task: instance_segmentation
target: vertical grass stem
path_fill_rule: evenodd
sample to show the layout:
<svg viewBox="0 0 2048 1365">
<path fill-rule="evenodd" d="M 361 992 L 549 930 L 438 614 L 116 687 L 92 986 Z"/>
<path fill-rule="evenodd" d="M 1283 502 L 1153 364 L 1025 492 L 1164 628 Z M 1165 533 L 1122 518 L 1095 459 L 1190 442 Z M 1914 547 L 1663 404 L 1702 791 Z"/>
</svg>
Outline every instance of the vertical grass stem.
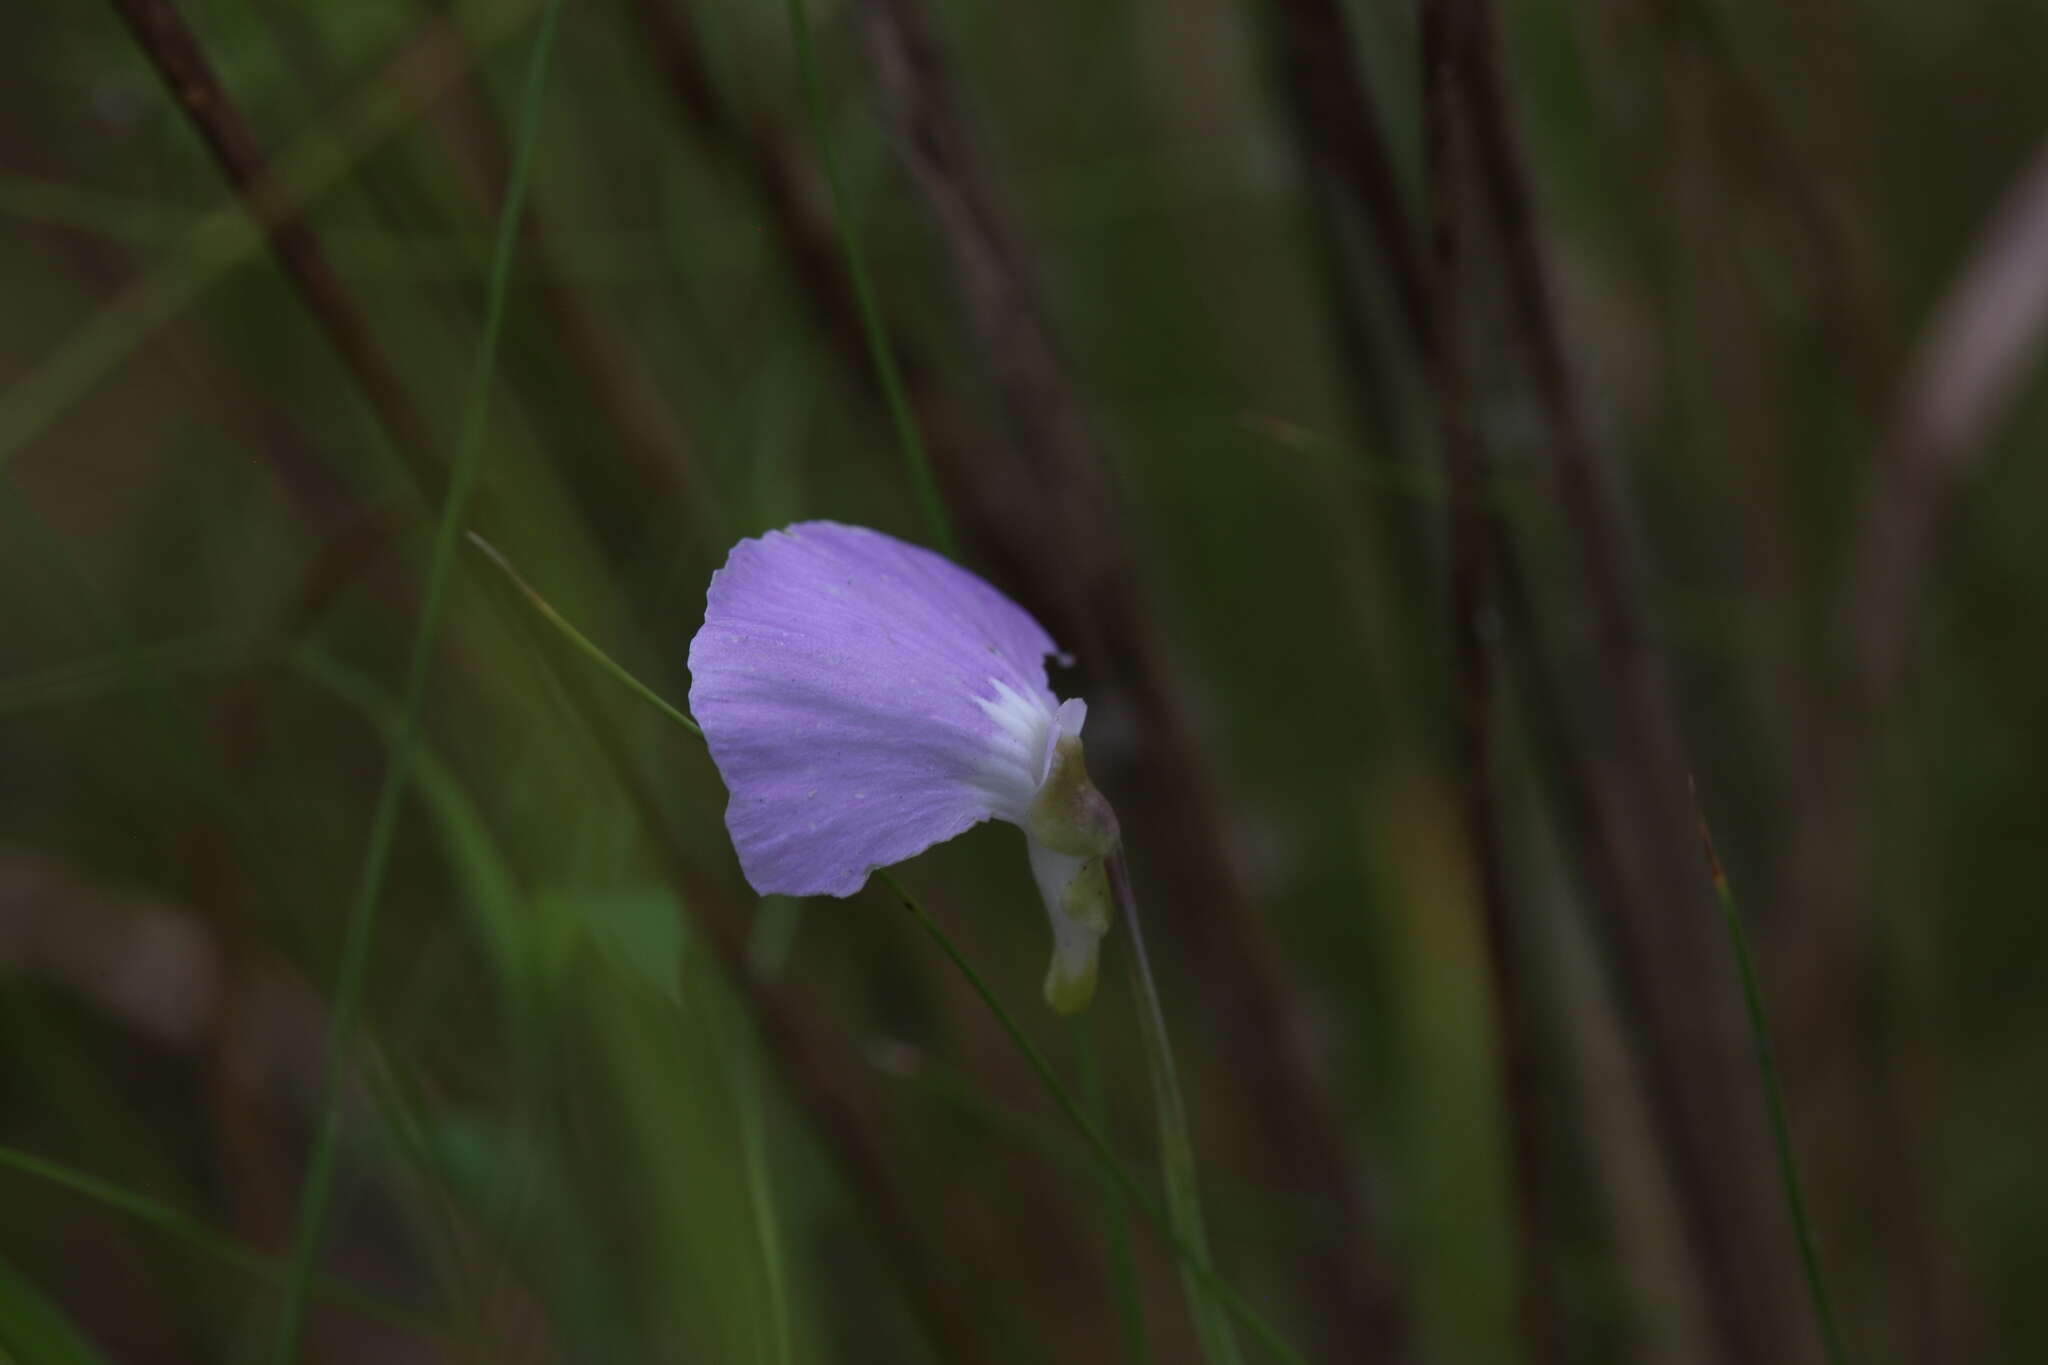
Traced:
<svg viewBox="0 0 2048 1365">
<path fill-rule="evenodd" d="M 1738 968 L 1759 1069 L 1765 1091 L 1786 1203 L 1796 1234 L 1805 1279 L 1831 1365 L 1847 1365 L 1848 1359 L 1825 1281 L 1797 1167 L 1762 994 L 1744 924 L 1703 813 L 1698 810 L 1697 791 L 1693 791 L 1699 829 L 1716 896 L 1724 918 Z"/>
<path fill-rule="evenodd" d="M 1129 961 L 1139 1008 L 1141 1031 L 1158 1114 L 1168 1221 L 1179 1239 L 1191 1250 L 1193 1262 L 1183 1261 L 1182 1272 L 1199 1338 L 1211 1365 L 1236 1365 L 1241 1359 L 1229 1321 L 1213 1295 L 1213 1266 L 1200 1205 L 1191 1133 L 1155 979 L 1152 971 L 1124 853 L 1120 851 L 1111 857 L 1109 870 L 1112 892 L 1129 935 Z"/>
<path fill-rule="evenodd" d="M 361 874 L 347 924 L 333 1005 L 317 1123 L 302 1195 L 273 1359 L 283 1365 L 296 1358 L 332 1187 L 342 1103 L 377 912 L 419 728 L 419 717 L 465 516 L 478 479 L 496 359 L 506 313 L 511 271 L 535 146 L 542 91 L 564 0 L 551 0 L 538 31 L 523 90 L 517 151 L 500 218 L 493 256 L 486 316 L 466 402 L 450 481 L 428 563 L 425 592 L 407 673 L 398 729 L 373 814 Z"/>
</svg>

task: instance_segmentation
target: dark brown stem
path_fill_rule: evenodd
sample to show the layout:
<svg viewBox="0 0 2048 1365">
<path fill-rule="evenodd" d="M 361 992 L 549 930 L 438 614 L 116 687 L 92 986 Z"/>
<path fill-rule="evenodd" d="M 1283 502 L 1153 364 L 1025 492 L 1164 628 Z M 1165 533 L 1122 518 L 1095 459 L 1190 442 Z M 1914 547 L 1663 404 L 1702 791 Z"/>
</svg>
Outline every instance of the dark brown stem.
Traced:
<svg viewBox="0 0 2048 1365">
<path fill-rule="evenodd" d="M 1329 316 L 1347 410 L 1362 446 L 1389 460 L 1419 464 L 1427 459 L 1421 443 L 1404 439 L 1402 400 L 1427 327 L 1421 262 L 1381 122 L 1353 59 L 1353 34 L 1335 0 L 1270 0 L 1267 25 L 1273 90 L 1285 108 L 1327 284 L 1320 292 Z M 1367 500 L 1361 506 L 1362 544 L 1375 547 L 1393 582 L 1393 601 L 1400 606 L 1425 600 L 1433 571 L 1433 549 L 1425 519 Z"/>
<path fill-rule="evenodd" d="M 1536 1030 L 1513 920 L 1500 824 L 1492 658 L 1483 625 L 1488 606 L 1487 514 L 1465 387 L 1462 312 L 1465 306 L 1458 99 L 1470 14 L 1460 0 L 1426 0 L 1422 12 L 1425 142 L 1428 160 L 1432 266 L 1428 346 L 1448 494 L 1447 513 L 1448 602 L 1465 822 L 1475 870 L 1493 997 L 1494 1050 L 1503 1088 L 1517 1254 L 1519 1316 L 1527 1360 L 1541 1365 L 1561 1359 L 1547 1193 L 1549 1184 L 1542 1132 L 1541 1088 L 1533 1046 Z"/>
<path fill-rule="evenodd" d="M 681 119 L 708 157 L 753 196 L 817 329 L 854 391 L 877 405 L 882 395 L 861 318 L 858 294 L 818 184 L 792 152 L 793 136 L 780 125 L 735 109 L 719 89 L 683 0 L 625 0 L 663 87 Z M 891 348 L 935 459 L 944 465 L 949 451 L 932 419 L 924 377 L 927 367 L 891 325 Z"/>
<path fill-rule="evenodd" d="M 1418 346 L 1430 327 L 1424 268 L 1401 197 L 1388 142 L 1354 60 L 1355 39 L 1337 0 L 1272 0 L 1280 90 L 1313 173 L 1342 186 L 1358 206 L 1383 265 L 1402 325 Z"/>
<path fill-rule="evenodd" d="M 1101 504 L 1102 470 L 1090 444 L 1086 419 L 1044 317 L 1035 271 L 999 204 L 973 143 L 928 15 L 915 0 L 861 0 L 856 9 L 876 83 L 881 110 L 905 166 L 931 216 L 968 319 L 985 353 L 1017 456 L 1037 481 L 1041 502 L 1056 488 L 1068 488 L 1061 511 L 1073 517 Z"/>
<path fill-rule="evenodd" d="M 1655 1019 L 1660 1009 L 1652 987 L 1660 967 L 1644 937 L 1644 922 L 1632 913 L 1626 837 L 1576 736 L 1565 695 L 1548 660 L 1531 593 L 1508 528 L 1496 518 L 1488 521 L 1495 603 L 1499 610 L 1507 652 L 1515 668 L 1522 705 L 1542 764 L 1549 770 L 1562 824 L 1584 894 L 1604 932 L 1614 983 L 1627 1019 Z M 1711 1155 L 1690 1125 L 1680 1074 L 1659 1062 L 1656 1049 L 1628 1039 L 1622 1049 L 1632 1063 L 1657 1136 L 1659 1161 L 1669 1173 L 1682 1210 L 1687 1252 L 1713 1303 L 1735 1301 L 1731 1261 L 1715 1240 L 1714 1225 L 1699 1212 L 1711 1204 L 1716 1186 Z"/>
<path fill-rule="evenodd" d="M 266 237 L 278 263 L 354 379 L 396 449 L 423 487 L 438 489 L 444 476 L 431 430 L 371 330 L 367 318 L 332 265 L 300 207 L 280 208 L 274 199 L 269 164 L 252 127 L 223 85 L 173 0 L 111 0 L 137 42 Z"/>
<path fill-rule="evenodd" d="M 754 199 L 812 325 L 830 355 L 842 385 L 879 432 L 892 424 L 888 395 L 866 329 L 858 286 L 827 206 L 825 189 L 793 152 L 793 136 L 780 122 L 737 107 L 719 89 L 689 14 L 689 0 L 626 0 L 650 59 L 679 119 L 707 157 Z M 974 502 L 963 495 L 994 468 L 978 447 L 981 439 L 953 419 L 931 379 L 935 368 L 883 300 L 879 307 L 881 328 L 913 420 L 956 521 L 973 521 L 969 536 L 986 543 L 1030 501 L 1027 489 L 1011 488 Z"/>
<path fill-rule="evenodd" d="M 1717 960 L 1713 909 L 1696 866 L 1685 780 L 1689 767 L 1665 667 L 1645 631 L 1635 561 L 1602 478 L 1545 272 L 1529 182 L 1515 135 L 1490 2 L 1474 0 L 1466 96 L 1479 171 L 1506 260 L 1506 279 L 1517 333 L 1548 427 L 1547 453 L 1563 518 L 1592 601 L 1595 657 L 1609 719 L 1598 799 L 1628 837 L 1620 841 L 1628 893 L 1607 928 L 1621 972 L 1642 977 L 1624 984 L 1624 997 L 1640 1007 L 1647 1066 L 1655 1073 L 1688 1079 L 1670 1095 L 1680 1114 L 1663 1116 L 1695 1244 L 1702 1252 L 1724 1348 L 1733 1359 L 1773 1357 L 1788 1337 L 1789 1306 L 1782 1287 L 1794 1280 L 1776 1231 L 1783 1216 L 1760 1174 L 1769 1170 L 1757 1097 L 1731 1040 L 1738 1037 L 1731 994 L 1696 969 L 1699 962 Z"/>
<path fill-rule="evenodd" d="M 1859 1047 L 1877 1080 L 1863 1108 L 1891 1139 L 1870 1149 L 1879 1166 L 1867 1188 L 1881 1190 L 1901 1233 L 1894 1238 L 1922 1304 L 1919 1329 L 1929 1359 L 1952 1355 L 1963 1317 L 1940 1304 L 1962 1292 L 1951 1287 L 1962 1259 L 1933 1235 L 1939 1224 L 1922 1167 L 1910 1158 L 1919 1115 L 1940 1112 L 1934 1071 L 1913 1065 L 1910 1037 L 1881 1044 L 1851 1032 L 1858 999 L 1914 1000 L 1919 993 L 1904 983 L 1931 968 L 1894 943 L 1854 952 L 1854 935 L 1886 899 L 1881 879 L 1911 864 L 1912 850 L 1886 850 L 1884 834 L 1907 826 L 1884 812 L 1899 790 L 1913 790 L 1913 761 L 1900 707 L 1915 630 L 1952 521 L 2004 415 L 2021 390 L 2048 326 L 2048 143 L 2019 173 L 1935 307 L 1891 405 L 1884 440 L 1874 453 L 1834 607 L 1834 684 L 1838 700 L 1816 732 L 1814 771 L 1774 888 L 1785 940 L 1801 986 L 1783 1037 L 1799 1036 L 1807 1053 L 1833 1058 Z"/>
<path fill-rule="evenodd" d="M 1007 442 L 955 471 L 969 543 L 1014 574 L 1140 728 L 1148 781 L 1132 781 L 1127 812 L 1176 856 L 1156 869 L 1169 886 L 1183 940 L 1218 986 L 1218 1011 L 1236 1022 L 1223 1038 L 1255 1100 L 1249 1107 L 1273 1169 L 1289 1172 L 1299 1189 L 1333 1207 L 1336 1234 L 1317 1247 L 1312 1282 L 1323 1330 L 1334 1345 L 1383 1360 L 1404 1360 L 1408 1349 L 1407 1312 L 1378 1252 L 1379 1239 L 1343 1132 L 1331 1107 L 1302 1002 L 1250 905 L 1229 851 L 1232 840 L 1138 583 L 1092 424 L 1045 317 L 1032 261 L 995 196 L 927 13 L 918 0 L 862 0 L 857 8 L 885 123 L 944 249 L 955 291 L 1000 405 Z"/>
<path fill-rule="evenodd" d="M 1695 1256 L 1699 1259 L 1729 1356 L 1756 1359 L 1754 1345 L 1777 1334 L 1761 1320 L 1755 1287 L 1773 1273 L 1752 1266 L 1743 1249 L 1754 1209 L 1771 1205 L 1746 1172 L 1765 1168 L 1744 1153 L 1740 1106 L 1727 1103 L 1728 1073 L 1740 1058 L 1720 1040 L 1734 1035 L 1713 1023 L 1727 1001 L 1706 990 L 1692 965 L 1714 950 L 1711 909 L 1694 866 L 1681 778 L 1687 770 L 1663 671 L 1644 635 L 1618 519 L 1601 488 L 1589 431 L 1569 373 L 1562 336 L 1544 275 L 1527 178 L 1516 147 L 1489 5 L 1475 5 L 1468 38 L 1474 49 L 1461 99 L 1470 105 L 1472 138 L 1497 237 L 1506 251 L 1513 317 L 1549 429 L 1548 452 L 1560 503 L 1593 597 L 1599 681 L 1610 699 L 1577 719 L 1600 718 L 1609 734 L 1599 754 L 1585 754 L 1571 710 L 1547 676 L 1533 607 L 1505 527 L 1488 522 L 1504 610 L 1519 641 L 1524 697 L 1543 728 L 1591 901 L 1611 951 L 1622 1000 L 1642 1029 L 1636 1047 Z M 1335 30 L 1303 19 L 1313 11 L 1299 0 L 1274 0 L 1301 62 L 1356 64 L 1349 41 L 1300 46 L 1294 35 L 1324 36 Z M 1307 131 L 1297 130 L 1326 176 L 1334 163 Z M 1339 118 L 1343 103 L 1325 93 L 1317 107 Z M 1318 76 L 1325 92 L 1359 84 Z M 1413 342 L 1427 352 L 1426 328 L 1416 328 Z M 1361 189 L 1364 217 L 1376 217 Z"/>
<path fill-rule="evenodd" d="M 1655 0 L 1656 22 L 1667 51 L 1687 66 L 1700 66 L 1707 80 L 1700 100 L 1705 116 L 1720 125 L 1719 137 L 1731 156 L 1748 164 L 1759 191 L 1780 206 L 1816 285 L 1816 318 L 1860 392 L 1871 393 L 1889 371 L 1893 328 L 1876 301 L 1868 273 L 1868 251 L 1850 216 L 1831 200 L 1827 179 L 1804 155 L 1786 122 L 1774 111 L 1768 91 L 1748 73 L 1723 9 L 1710 0 Z"/>
</svg>

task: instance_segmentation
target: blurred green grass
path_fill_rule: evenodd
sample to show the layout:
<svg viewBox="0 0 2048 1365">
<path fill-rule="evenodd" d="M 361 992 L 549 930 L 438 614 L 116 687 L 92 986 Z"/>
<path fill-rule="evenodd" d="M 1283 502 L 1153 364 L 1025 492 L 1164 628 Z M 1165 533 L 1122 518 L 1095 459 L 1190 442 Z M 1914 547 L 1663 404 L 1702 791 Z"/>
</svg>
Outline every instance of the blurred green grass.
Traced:
<svg viewBox="0 0 2048 1365">
<path fill-rule="evenodd" d="M 1863 753 L 1852 895 L 1804 917 L 1788 894 L 1821 731 L 1854 688 L 1824 638 L 1871 468 L 1928 317 L 2048 128 L 2048 15 L 2021 3 L 1585 6 L 1511 6 L 1508 57 L 1574 360 L 1647 557 L 1652 632 L 1669 651 L 1706 806 L 1752 915 L 1824 1246 L 1858 1360 L 2030 1359 L 2048 1336 L 2031 1269 L 2048 1258 L 2040 1071 L 2048 1056 L 2043 684 L 2043 400 L 2022 395 L 1961 490 L 1901 687 Z M 429 522 L 389 443 L 110 7 L 0 11 L 0 947 L 0 1141 L 152 1199 L 274 1266 L 289 1246 L 338 951 L 418 608 Z M 328 1274 L 433 1326 L 426 1337 L 320 1300 L 303 1359 L 941 1360 L 865 1190 L 694 928 L 699 913 L 746 935 L 886 1163 L 887 1192 L 992 1361 L 1128 1359 L 1098 1176 L 986 1014 L 885 897 L 761 906 L 737 877 L 709 762 L 630 697 L 604 698 L 694 879 L 687 902 L 544 640 L 482 564 L 459 565 L 367 984 L 364 1069 L 346 1104 Z M 1357 422 L 1329 267 L 1271 63 L 1269 6 L 1068 2 L 1025 10 L 934 7 L 976 148 L 1027 249 L 1122 517 L 1115 527 L 1187 704 L 1263 934 L 1314 1029 L 1317 1066 L 1427 1361 L 1521 1360 L 1489 1000 L 1460 850 L 1439 590 L 1402 573 L 1391 527 L 1433 546 L 1440 514 L 1423 394 L 1393 365 L 1379 434 Z M 747 178 L 677 111 L 626 4 L 569 5 L 535 163 L 537 215 L 513 281 L 479 517 L 550 603 L 664 695 L 680 701 L 705 582 L 735 538 L 813 515 L 924 535 L 888 423 L 831 345 Z M 1546 765 L 1519 708 L 1508 710 L 1508 843 L 1537 1000 L 1561 1311 L 1572 1360 L 1713 1360 L 1692 1286 L 1665 1279 L 1670 1197 L 1611 1153 L 1648 1138 L 1637 1081 L 1599 1060 L 1637 1038 L 1607 979 L 1558 966 L 1591 931 Z M 479 335 L 495 195 L 477 198 L 479 106 L 510 127 L 534 7 L 472 1 L 454 12 L 480 64 L 323 184 L 310 217 L 445 447 Z M 277 1298 L 179 1238 L 12 1166 L 0 1178 L 0 1353 L 20 1361 L 257 1359 Z M 1338 1215 L 1271 1164 L 1233 1039 L 1245 1025 L 1170 896 L 1147 897 L 1222 1269 L 1317 1361 L 1350 1359 L 1313 1285 Z M 882 296 L 973 461 L 1004 459 L 1000 386 L 965 317 L 944 242 L 884 129 L 857 6 L 814 10 L 832 137 Z M 349 110 L 434 6 L 194 0 L 184 10 L 266 148 L 348 145 Z M 1575 696 L 1591 693 L 1574 546 L 1549 507 L 1536 408 L 1517 374 L 1493 242 L 1482 237 L 1475 413 Z M 1045 929 L 1009 830 L 982 829 L 904 873 L 1007 1000 L 1034 999 Z M 717 98 L 820 186 L 780 7 L 669 3 L 699 27 Z M 1412 8 L 1357 0 L 1346 11 L 1412 214 L 1424 181 Z M 1149 1100 L 1131 1003 L 1109 972 L 1094 1018 L 1109 1126 L 1130 1170 L 1156 1182 Z M 637 449 L 549 298 L 551 271 L 593 319 L 663 439 Z M 1170 1250 L 1138 1225 L 1136 1290 L 1156 1360 L 1194 1358 Z M 1112 798 L 1158 770 L 1127 700 L 1106 689 L 1090 728 Z M 119 301 L 168 283 L 160 316 L 107 329 L 72 388 L 49 369 Z M 1161 884 L 1200 830 L 1134 828 L 1139 878 Z M 968 561 L 1027 597 L 1041 587 L 970 542 Z M 1857 967 L 1847 999 L 1808 990 L 1822 966 Z M 1072 1076 L 1074 1047 L 1048 1017 L 1026 1020 Z M 1783 1359 L 1814 1350 L 1794 1312 Z"/>
</svg>

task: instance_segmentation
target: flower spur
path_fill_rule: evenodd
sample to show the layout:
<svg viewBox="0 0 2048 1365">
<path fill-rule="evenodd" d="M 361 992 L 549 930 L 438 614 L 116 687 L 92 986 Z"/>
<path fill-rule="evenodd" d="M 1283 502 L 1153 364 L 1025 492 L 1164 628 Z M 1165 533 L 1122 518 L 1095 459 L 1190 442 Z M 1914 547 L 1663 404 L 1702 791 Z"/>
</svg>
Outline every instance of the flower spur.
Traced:
<svg viewBox="0 0 2048 1365">
<path fill-rule="evenodd" d="M 690 645 L 690 704 L 730 794 L 726 822 L 748 882 L 761 894 L 850 896 L 879 868 L 893 865 L 993 817 L 1024 830 L 1030 866 L 1050 917 L 1055 946 L 1043 988 L 1048 1003 L 1061 1014 L 1079 1011 L 1093 996 L 1100 940 L 1112 921 L 1106 860 L 1119 844 L 1115 814 L 1087 777 L 1080 737 L 1087 705 L 1053 695 L 1044 664 L 1058 649 L 1035 619 L 984 581 L 939 555 L 865 528 L 815 520 L 740 542 L 710 583 L 705 622 Z"/>
</svg>

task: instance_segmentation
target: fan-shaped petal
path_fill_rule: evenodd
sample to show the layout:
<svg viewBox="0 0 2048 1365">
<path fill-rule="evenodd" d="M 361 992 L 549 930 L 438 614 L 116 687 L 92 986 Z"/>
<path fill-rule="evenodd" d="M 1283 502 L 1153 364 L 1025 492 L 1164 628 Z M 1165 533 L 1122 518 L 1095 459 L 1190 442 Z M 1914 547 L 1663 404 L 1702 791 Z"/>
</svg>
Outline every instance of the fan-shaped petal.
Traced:
<svg viewBox="0 0 2048 1365">
<path fill-rule="evenodd" d="M 1049 689 L 1044 660 L 1056 647 L 1038 622 L 992 587 L 939 555 L 865 528 L 809 521 L 738 544 L 711 583 L 705 623 L 690 645 L 691 707 L 730 793 L 726 820 L 748 880 L 760 893 L 852 895 L 875 868 L 899 862 L 992 816 L 1021 822 L 1048 766 L 1059 704 Z"/>
</svg>

